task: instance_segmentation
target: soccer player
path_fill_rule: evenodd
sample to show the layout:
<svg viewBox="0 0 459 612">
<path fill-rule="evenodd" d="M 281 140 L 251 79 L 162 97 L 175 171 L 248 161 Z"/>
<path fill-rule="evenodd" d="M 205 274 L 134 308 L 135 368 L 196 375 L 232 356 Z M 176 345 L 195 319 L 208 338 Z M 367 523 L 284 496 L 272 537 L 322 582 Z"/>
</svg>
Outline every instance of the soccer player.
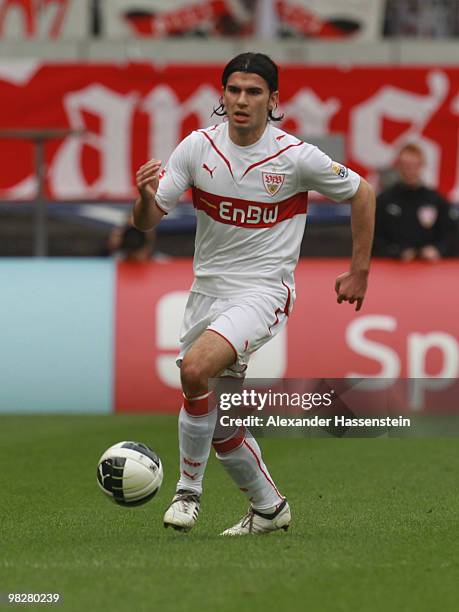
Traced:
<svg viewBox="0 0 459 612">
<path fill-rule="evenodd" d="M 224 439 L 213 439 L 217 416 L 207 380 L 227 376 L 243 379 L 250 356 L 284 328 L 295 301 L 294 275 L 305 225 L 308 191 L 315 190 L 336 201 L 348 200 L 352 205 L 353 248 L 350 269 L 336 279 L 337 301 L 355 303 L 360 310 L 366 292 L 374 223 L 375 198 L 372 188 L 358 174 L 335 162 L 317 148 L 275 127 L 278 97 L 278 66 L 267 56 L 260 53 L 243 53 L 232 59 L 223 70 L 221 103 L 215 112 L 226 117 L 223 123 L 192 132 L 176 147 L 162 172 L 160 160 L 151 159 L 137 171 L 136 180 L 139 196 L 134 206 L 135 226 L 144 231 L 151 230 L 175 207 L 182 192 L 191 187 L 197 216 L 194 280 L 184 316 L 180 338 L 181 348 L 177 362 L 180 367 L 184 398 L 179 417 L 180 476 L 175 495 L 164 516 L 164 525 L 187 531 L 195 525 L 199 512 L 203 478 L 212 442 L 218 459 L 250 503 L 248 513 L 222 535 L 260 534 L 288 528 L 291 518 L 289 503 L 279 491 L 263 461 L 259 446 L 244 428 L 238 428 Z"/>
</svg>

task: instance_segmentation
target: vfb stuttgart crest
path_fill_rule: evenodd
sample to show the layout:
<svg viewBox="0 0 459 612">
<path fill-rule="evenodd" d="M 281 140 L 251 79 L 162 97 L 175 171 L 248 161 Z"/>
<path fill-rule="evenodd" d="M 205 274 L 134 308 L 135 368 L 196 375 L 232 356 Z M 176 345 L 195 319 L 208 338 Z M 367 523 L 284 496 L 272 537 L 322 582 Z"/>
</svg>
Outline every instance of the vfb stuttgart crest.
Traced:
<svg viewBox="0 0 459 612">
<path fill-rule="evenodd" d="M 431 229 L 437 220 L 438 216 L 438 210 L 434 206 L 426 204 L 419 207 L 417 211 L 417 217 L 420 224 L 423 228 L 427 229 Z"/>
<path fill-rule="evenodd" d="M 285 175 L 276 173 L 268 172 L 262 172 L 263 183 L 266 190 L 270 196 L 274 196 L 278 192 L 282 186 L 284 181 Z"/>
</svg>

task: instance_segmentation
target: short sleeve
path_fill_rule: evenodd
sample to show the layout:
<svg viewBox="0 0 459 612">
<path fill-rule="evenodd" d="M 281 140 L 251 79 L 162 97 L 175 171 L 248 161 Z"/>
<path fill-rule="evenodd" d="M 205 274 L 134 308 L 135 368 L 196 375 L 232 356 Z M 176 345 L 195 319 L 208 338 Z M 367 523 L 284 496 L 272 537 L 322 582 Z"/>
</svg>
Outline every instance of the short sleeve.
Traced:
<svg viewBox="0 0 459 612">
<path fill-rule="evenodd" d="M 299 179 L 300 185 L 302 190 L 307 191 L 314 190 L 331 199 L 338 202 L 352 198 L 355 194 L 360 184 L 360 175 L 341 164 L 334 161 L 327 155 L 315 146 L 303 147 L 298 161 Z"/>
<path fill-rule="evenodd" d="M 191 161 L 193 158 L 193 146 L 195 141 L 192 133 L 181 142 L 172 153 L 166 165 L 160 175 L 160 181 L 156 196 L 156 201 L 158 205 L 166 214 L 174 209 L 177 204 L 182 193 L 191 187 L 193 183 Z"/>
</svg>

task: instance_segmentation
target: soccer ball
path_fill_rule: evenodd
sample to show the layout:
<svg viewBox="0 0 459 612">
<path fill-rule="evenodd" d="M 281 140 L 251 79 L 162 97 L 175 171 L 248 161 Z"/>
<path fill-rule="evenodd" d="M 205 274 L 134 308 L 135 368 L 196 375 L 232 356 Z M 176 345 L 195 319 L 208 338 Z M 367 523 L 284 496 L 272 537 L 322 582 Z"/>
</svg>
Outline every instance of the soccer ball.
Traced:
<svg viewBox="0 0 459 612">
<path fill-rule="evenodd" d="M 99 461 L 97 471 L 97 481 L 101 491 L 117 504 L 125 506 L 136 506 L 146 503 L 156 495 L 160 488 L 163 478 L 163 469 L 160 459 L 154 451 L 143 443 L 128 441 L 123 441 L 112 446 L 104 452 Z"/>
</svg>

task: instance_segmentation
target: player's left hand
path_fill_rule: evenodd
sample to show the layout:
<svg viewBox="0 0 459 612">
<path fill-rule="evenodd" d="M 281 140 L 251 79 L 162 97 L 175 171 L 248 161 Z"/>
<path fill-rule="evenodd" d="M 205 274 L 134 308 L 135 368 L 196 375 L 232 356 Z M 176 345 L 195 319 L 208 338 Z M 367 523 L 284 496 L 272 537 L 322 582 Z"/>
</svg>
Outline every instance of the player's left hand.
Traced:
<svg viewBox="0 0 459 612">
<path fill-rule="evenodd" d="M 351 304 L 356 303 L 355 311 L 359 311 L 361 309 L 367 288 L 368 276 L 368 271 L 364 270 L 359 271 L 352 271 L 341 274 L 336 279 L 335 286 L 335 290 L 337 294 L 337 301 L 339 304 L 346 300 Z"/>
</svg>

